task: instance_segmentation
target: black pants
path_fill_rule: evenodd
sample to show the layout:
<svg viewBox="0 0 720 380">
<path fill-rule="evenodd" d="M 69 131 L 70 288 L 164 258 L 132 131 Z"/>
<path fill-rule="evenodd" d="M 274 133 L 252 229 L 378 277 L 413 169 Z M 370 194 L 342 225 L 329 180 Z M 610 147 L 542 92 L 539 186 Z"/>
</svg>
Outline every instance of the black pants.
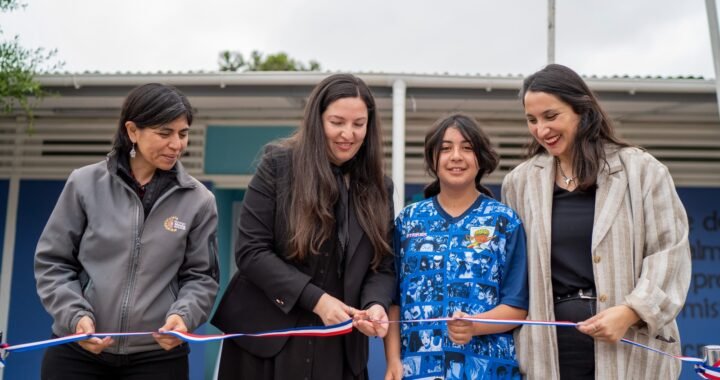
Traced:
<svg viewBox="0 0 720 380">
<path fill-rule="evenodd" d="M 590 380 L 594 379 L 595 367 L 595 362 L 594 339 L 572 327 L 556 327 L 558 347 L 560 376 L 562 380 L 588 379 Z M 577 298 L 560 302 L 554 305 L 556 320 L 563 321 L 579 322 L 587 319 L 593 316 L 596 312 L 596 300 L 592 299 L 583 299 Z"/>
<path fill-rule="evenodd" d="M 189 375 L 188 354 L 189 350 L 186 343 L 170 351 L 158 350 L 126 355 L 118 355 L 103 353 L 97 355 L 87 351 L 75 343 L 70 343 L 47 348 L 43 358 L 41 372 L 41 380 L 103 380 L 107 379 L 150 380 L 165 380 L 188 379 Z"/>
<path fill-rule="evenodd" d="M 218 376 L 218 380 L 364 380 L 368 379 L 367 369 L 358 376 L 354 375 L 344 359 L 345 353 L 343 346 L 342 336 L 334 337 L 290 337 L 284 347 L 276 356 L 269 358 L 261 358 L 253 355 L 231 341 L 223 341 L 222 346 Z"/>
</svg>

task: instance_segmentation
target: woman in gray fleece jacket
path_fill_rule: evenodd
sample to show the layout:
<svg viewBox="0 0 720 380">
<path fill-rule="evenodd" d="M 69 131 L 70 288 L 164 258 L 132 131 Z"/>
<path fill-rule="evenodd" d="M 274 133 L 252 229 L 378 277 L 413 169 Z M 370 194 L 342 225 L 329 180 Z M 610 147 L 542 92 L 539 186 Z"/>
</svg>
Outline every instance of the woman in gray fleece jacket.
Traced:
<svg viewBox="0 0 720 380">
<path fill-rule="evenodd" d="M 147 84 L 134 89 L 125 100 L 112 150 L 104 161 L 72 171 L 38 242 L 35 257 L 35 273 L 38 294 L 45 308 L 53 318 L 53 335 L 61 336 L 77 333 L 147 331 L 192 331 L 207 319 L 218 289 L 216 236 L 217 214 L 214 195 L 195 179 L 187 174 L 178 160 L 187 146 L 189 129 L 193 118 L 192 109 L 186 97 L 174 87 L 158 84 Z M 188 346 L 175 337 L 156 333 L 152 336 L 92 339 L 49 348 L 44 355 L 41 373 L 43 379 L 149 378 L 158 379 L 188 379 Z"/>
</svg>

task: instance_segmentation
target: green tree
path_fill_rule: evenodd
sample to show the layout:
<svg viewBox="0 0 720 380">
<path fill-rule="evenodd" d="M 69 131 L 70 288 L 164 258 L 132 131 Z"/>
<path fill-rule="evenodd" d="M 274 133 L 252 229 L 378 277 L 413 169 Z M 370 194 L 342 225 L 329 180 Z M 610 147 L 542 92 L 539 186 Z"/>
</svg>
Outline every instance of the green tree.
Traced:
<svg viewBox="0 0 720 380">
<path fill-rule="evenodd" d="M 241 68 L 246 65 L 244 58 L 240 53 L 236 52 L 226 51 L 222 51 L 219 56 L 218 63 L 220 67 L 220 71 L 237 71 Z"/>
<path fill-rule="evenodd" d="M 252 51 L 247 60 L 244 57 L 241 52 L 228 50 L 220 52 L 218 62 L 220 71 L 317 71 L 321 70 L 320 64 L 314 60 L 310 60 L 307 64 L 289 57 L 286 53 L 282 52 L 265 56 L 257 50 Z"/>
<path fill-rule="evenodd" d="M 18 35 L 8 40 L 2 39 L 0 43 L 0 111 L 5 114 L 12 114 L 15 107 L 20 107 L 26 115 L 28 122 L 28 126 L 31 130 L 34 121 L 32 99 L 41 100 L 47 93 L 42 88 L 34 76 L 44 68 L 49 71 L 61 67 L 61 62 L 47 66 L 56 53 L 55 49 L 47 52 L 44 48 L 28 49 L 21 46 Z M 17 0 L 0 0 L 0 12 L 7 12 L 23 8 L 27 6 Z M 3 32 L 0 28 L 0 38 Z"/>
</svg>

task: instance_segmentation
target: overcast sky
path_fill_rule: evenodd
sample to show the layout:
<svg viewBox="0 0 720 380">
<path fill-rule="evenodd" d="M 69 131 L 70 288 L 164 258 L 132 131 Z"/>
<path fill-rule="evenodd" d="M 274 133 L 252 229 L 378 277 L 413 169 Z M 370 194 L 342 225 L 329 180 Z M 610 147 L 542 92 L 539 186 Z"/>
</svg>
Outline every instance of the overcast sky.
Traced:
<svg viewBox="0 0 720 380">
<path fill-rule="evenodd" d="M 222 50 L 237 50 L 247 55 L 255 49 L 265 53 L 285 52 L 301 61 L 318 60 L 326 71 L 479 74 L 530 74 L 546 63 L 546 44 L 547 0 L 433 0 L 309 0 L 301 1 L 257 0 L 252 1 L 232 0 L 27 0 L 27 9 L 0 14 L 4 40 L 18 34 L 24 47 L 54 48 L 66 71 L 136 72 L 216 70 L 218 53 Z M 714 78 L 709 32 L 704 0 L 556 0 L 556 62 L 568 65 L 584 75 L 699 76 Z"/>
</svg>

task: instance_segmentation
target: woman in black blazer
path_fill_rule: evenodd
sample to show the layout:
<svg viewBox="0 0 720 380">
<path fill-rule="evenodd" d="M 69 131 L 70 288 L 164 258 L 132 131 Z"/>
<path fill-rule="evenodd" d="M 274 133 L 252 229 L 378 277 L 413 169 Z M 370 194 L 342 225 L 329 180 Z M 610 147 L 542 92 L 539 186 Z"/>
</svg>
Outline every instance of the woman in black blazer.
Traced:
<svg viewBox="0 0 720 380">
<path fill-rule="evenodd" d="M 315 87 L 308 100 L 302 124 L 296 134 L 287 139 L 268 145 L 245 196 L 238 226 L 239 233 L 235 253 L 238 271 L 231 281 L 212 321 L 221 331 L 249 333 L 303 326 L 318 326 L 336 324 L 355 317 L 353 332 L 344 336 L 315 338 L 309 337 L 239 338 L 223 343 L 219 371 L 219 379 L 367 379 L 368 336 L 385 336 L 387 324 L 368 321 L 388 320 L 386 312 L 395 288 L 394 264 L 390 246 L 393 214 L 391 198 L 392 182 L 383 175 L 381 132 L 373 95 L 363 81 L 351 75 L 337 74 L 327 78 Z"/>
</svg>

